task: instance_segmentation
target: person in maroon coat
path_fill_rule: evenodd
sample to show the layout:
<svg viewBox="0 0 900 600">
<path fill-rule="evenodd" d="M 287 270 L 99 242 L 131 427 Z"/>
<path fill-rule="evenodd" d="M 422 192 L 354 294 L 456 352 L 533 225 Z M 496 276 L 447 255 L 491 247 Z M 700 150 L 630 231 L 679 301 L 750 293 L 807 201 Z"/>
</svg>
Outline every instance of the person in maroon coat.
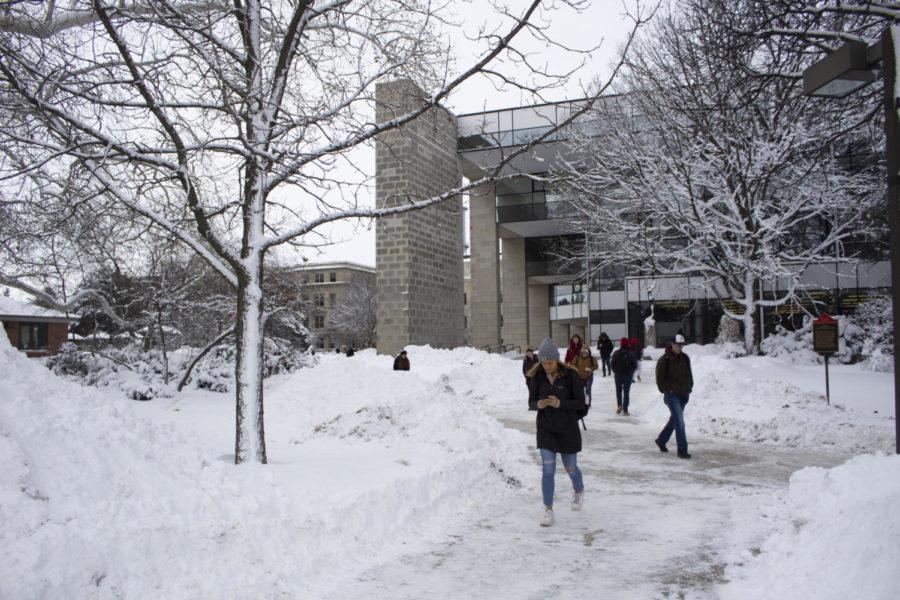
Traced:
<svg viewBox="0 0 900 600">
<path fill-rule="evenodd" d="M 580 354 L 582 347 L 582 340 L 578 334 L 572 336 L 565 356 L 564 363 L 571 366 Z"/>
</svg>

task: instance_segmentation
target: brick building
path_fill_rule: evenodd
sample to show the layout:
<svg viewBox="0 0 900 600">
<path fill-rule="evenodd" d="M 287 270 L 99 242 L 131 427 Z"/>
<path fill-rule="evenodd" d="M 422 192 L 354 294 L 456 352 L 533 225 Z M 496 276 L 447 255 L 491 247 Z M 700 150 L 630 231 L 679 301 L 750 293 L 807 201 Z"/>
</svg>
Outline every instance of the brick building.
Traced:
<svg viewBox="0 0 900 600">
<path fill-rule="evenodd" d="M 61 345 L 66 342 L 70 325 L 78 320 L 76 316 L 66 314 L 19 301 L 9 297 L 0 297 L 0 319 L 9 342 L 13 347 L 25 352 L 30 357 L 50 356 L 58 352 Z"/>
</svg>

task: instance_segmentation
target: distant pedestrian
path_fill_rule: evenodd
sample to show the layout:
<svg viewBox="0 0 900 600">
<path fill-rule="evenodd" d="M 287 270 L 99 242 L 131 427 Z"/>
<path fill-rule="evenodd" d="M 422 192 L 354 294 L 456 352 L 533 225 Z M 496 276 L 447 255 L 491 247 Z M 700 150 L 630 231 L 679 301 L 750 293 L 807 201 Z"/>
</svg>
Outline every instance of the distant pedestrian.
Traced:
<svg viewBox="0 0 900 600">
<path fill-rule="evenodd" d="M 642 346 L 636 337 L 632 337 L 629 342 L 629 348 L 635 356 L 636 364 L 633 381 L 641 382 L 641 363 L 644 351 Z"/>
<path fill-rule="evenodd" d="M 612 354 L 611 361 L 611 366 L 614 376 L 617 406 L 616 414 L 620 414 L 629 415 L 630 391 L 633 375 L 636 365 L 634 354 L 630 351 L 628 338 L 623 337 L 620 341 L 620 347 Z"/>
<path fill-rule="evenodd" d="M 407 355 L 407 351 L 404 350 L 395 358 L 393 366 L 393 370 L 398 371 L 396 370 L 409 371 L 410 369 L 410 362 Z"/>
<path fill-rule="evenodd" d="M 351 357 L 354 356 L 355 352 L 353 346 L 349 346 L 351 347 L 348 347 L 346 354 L 347 357 Z"/>
<path fill-rule="evenodd" d="M 670 412 L 670 418 L 654 442 L 661 452 L 668 452 L 666 445 L 674 431 L 676 438 L 678 458 L 690 459 L 684 419 L 684 410 L 693 387 L 693 378 L 689 356 L 682 351 L 686 339 L 679 333 L 667 348 L 665 353 L 658 361 L 656 367 L 656 380 L 658 389 L 663 395 L 664 400 Z"/>
<path fill-rule="evenodd" d="M 532 348 L 528 348 L 523 360 L 522 371 L 525 378 L 526 387 L 529 385 L 531 379 L 529 372 L 539 363 L 539 359 L 535 354 Z"/>
<path fill-rule="evenodd" d="M 586 409 L 583 384 L 576 371 L 572 368 L 559 361 L 558 349 L 552 340 L 546 338 L 539 347 L 538 356 L 540 363 L 532 369 L 529 398 L 529 410 L 537 411 L 536 422 L 536 442 L 542 459 L 542 495 L 545 508 L 541 526 L 550 526 L 553 522 L 553 508 L 557 454 L 561 454 L 564 467 L 572 482 L 573 488 L 572 510 L 580 510 L 583 504 L 584 490 L 582 474 L 577 465 L 577 454 L 582 448 L 581 434 L 577 422 Z"/>
<path fill-rule="evenodd" d="M 335 345 L 334 351 L 335 349 L 335 353 L 340 354 L 341 352 L 341 351 L 340 347 L 336 346 Z"/>
<path fill-rule="evenodd" d="M 573 365 L 574 361 L 579 355 L 583 344 L 580 336 L 576 334 L 571 337 L 564 361 L 566 365 Z"/>
<path fill-rule="evenodd" d="M 612 374 L 612 370 L 610 364 L 610 360 L 613 349 L 613 342 L 605 332 L 602 332 L 599 337 L 597 347 L 600 357 L 600 361 L 602 365 L 602 373 L 605 378 L 607 373 Z"/>
<path fill-rule="evenodd" d="M 592 386 L 594 373 L 598 368 L 598 361 L 592 356 L 589 347 L 583 347 L 579 356 L 575 361 L 574 366 L 580 377 L 584 385 L 586 397 L 586 404 L 589 408 L 592 402 Z"/>
</svg>

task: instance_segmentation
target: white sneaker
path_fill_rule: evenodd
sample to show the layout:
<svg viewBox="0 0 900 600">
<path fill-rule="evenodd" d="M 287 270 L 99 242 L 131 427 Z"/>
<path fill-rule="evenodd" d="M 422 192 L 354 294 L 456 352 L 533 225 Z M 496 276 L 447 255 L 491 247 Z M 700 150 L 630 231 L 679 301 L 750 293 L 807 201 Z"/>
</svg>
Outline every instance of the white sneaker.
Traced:
<svg viewBox="0 0 900 600">
<path fill-rule="evenodd" d="M 553 513 L 553 509 L 545 508 L 544 514 L 542 520 L 541 518 L 540 525 L 543 527 L 548 527 L 552 525 L 554 520 Z"/>
<path fill-rule="evenodd" d="M 574 511 L 580 511 L 583 505 L 584 499 L 584 490 L 580 493 L 574 493 L 571 505 L 571 509 Z"/>
</svg>

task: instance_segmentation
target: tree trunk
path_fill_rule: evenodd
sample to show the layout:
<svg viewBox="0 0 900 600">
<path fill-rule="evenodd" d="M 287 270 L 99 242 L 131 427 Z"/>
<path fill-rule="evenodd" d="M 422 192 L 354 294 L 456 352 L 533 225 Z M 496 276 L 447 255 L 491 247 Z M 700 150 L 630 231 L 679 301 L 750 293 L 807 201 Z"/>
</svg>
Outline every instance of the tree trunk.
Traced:
<svg viewBox="0 0 900 600">
<path fill-rule="evenodd" d="M 757 321 L 755 317 L 757 305 L 756 300 L 756 279 L 751 275 L 747 275 L 744 284 L 744 312 L 742 316 L 742 320 L 744 328 L 744 341 L 745 351 L 749 354 L 756 354 L 756 333 Z"/>
<path fill-rule="evenodd" d="M 261 282 L 262 278 L 261 259 L 257 268 L 249 273 L 238 275 L 238 292 L 237 321 L 235 329 L 236 341 L 236 428 L 235 465 L 250 461 L 264 464 L 267 462 L 264 429 L 263 392 L 263 319 Z"/>
<path fill-rule="evenodd" d="M 167 347 L 163 324 L 163 319 L 162 310 L 160 304 L 156 302 L 157 320 L 160 342 L 160 346 L 162 355 L 164 371 L 164 381 L 167 385 L 169 381 L 169 368 L 167 354 Z"/>
</svg>

